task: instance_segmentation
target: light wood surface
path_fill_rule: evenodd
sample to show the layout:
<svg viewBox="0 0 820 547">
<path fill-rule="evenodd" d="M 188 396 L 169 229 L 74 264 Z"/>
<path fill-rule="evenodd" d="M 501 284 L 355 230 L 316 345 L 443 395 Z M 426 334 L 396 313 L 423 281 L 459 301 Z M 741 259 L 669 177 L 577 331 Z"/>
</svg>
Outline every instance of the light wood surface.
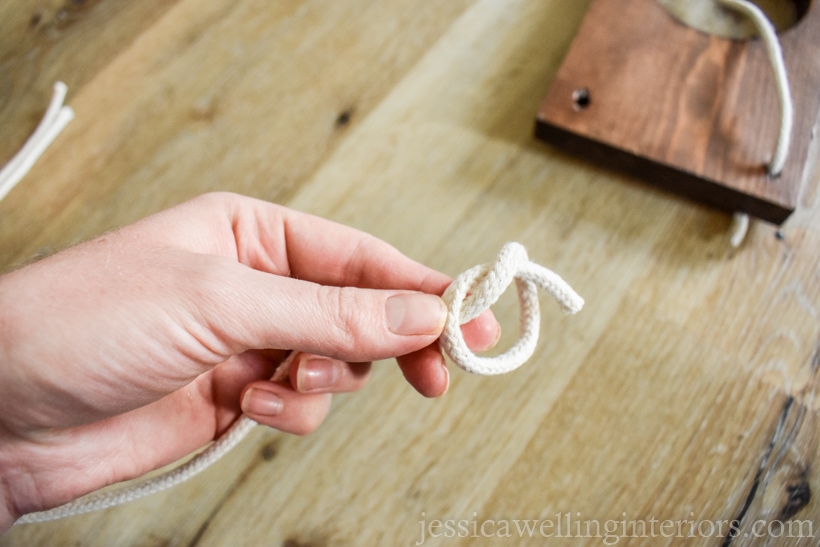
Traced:
<svg viewBox="0 0 820 547">
<path fill-rule="evenodd" d="M 76 118 L 19 186 L 0 205 L 0 255 L 4 270 L 202 193 L 219 188 L 257 196 L 352 225 L 381 237 L 420 261 L 453 275 L 491 258 L 505 241 L 521 241 L 534 259 L 563 275 L 588 301 L 582 313 L 568 318 L 544 300 L 542 339 L 532 363 L 503 377 L 479 378 L 454 370 L 448 396 L 431 402 L 412 392 L 393 363 L 379 363 L 366 390 L 337 398 L 326 424 L 303 439 L 260 428 L 223 461 L 183 486 L 116 509 L 45 524 L 14 527 L 0 545 L 412 545 L 421 541 L 421 521 L 466 520 L 468 532 L 504 533 L 498 521 L 546 519 L 577 522 L 642 521 L 655 538 L 613 538 L 620 544 L 722 544 L 729 520 L 740 519 L 740 532 L 732 545 L 816 545 L 816 538 L 752 539 L 757 520 L 807 521 L 820 538 L 818 449 L 820 364 L 820 199 L 815 148 L 797 210 L 777 238 L 774 226 L 756 223 L 742 249 L 730 251 L 728 215 L 677 198 L 552 149 L 533 138 L 534 117 L 589 4 L 562 0 L 333 1 L 329 0 L 233 1 L 10 0 L 0 4 L 0 161 L 8 160 L 39 121 L 56 79 L 65 79 Z M 602 545 L 605 538 L 520 538 L 513 528 L 511 537 L 428 538 L 424 545 Z M 662 537 L 661 521 L 724 522 L 704 539 Z M 515 298 L 506 294 L 496 308 L 508 345 L 518 329 Z"/>
</svg>

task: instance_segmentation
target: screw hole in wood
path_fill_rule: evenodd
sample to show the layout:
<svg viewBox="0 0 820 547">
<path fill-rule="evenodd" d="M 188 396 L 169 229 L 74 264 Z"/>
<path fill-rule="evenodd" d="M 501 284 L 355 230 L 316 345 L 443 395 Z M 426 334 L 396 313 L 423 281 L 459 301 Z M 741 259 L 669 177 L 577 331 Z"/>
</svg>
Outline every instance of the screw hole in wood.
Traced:
<svg viewBox="0 0 820 547">
<path fill-rule="evenodd" d="M 589 90 L 585 87 L 574 90 L 572 96 L 573 108 L 577 111 L 581 111 L 589 107 L 591 103 L 591 99 Z"/>
</svg>

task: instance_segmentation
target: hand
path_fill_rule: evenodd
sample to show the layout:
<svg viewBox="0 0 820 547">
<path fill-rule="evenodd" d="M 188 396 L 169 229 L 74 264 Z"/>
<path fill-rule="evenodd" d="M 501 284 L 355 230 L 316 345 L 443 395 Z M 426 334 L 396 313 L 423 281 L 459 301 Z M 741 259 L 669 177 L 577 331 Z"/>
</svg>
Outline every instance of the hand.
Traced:
<svg viewBox="0 0 820 547">
<path fill-rule="evenodd" d="M 291 433 L 307 434 L 322 422 L 330 406 L 330 393 L 356 390 L 366 383 L 372 360 L 396 357 L 407 381 L 426 397 L 444 394 L 450 378 L 437 343 L 447 312 L 439 296 L 451 279 L 407 258 L 382 241 L 347 227 L 258 200 L 223 193 L 208 194 L 0 277 L 0 531 L 22 514 L 56 506 L 111 483 L 136 477 L 187 455 L 220 435 L 243 411 L 259 422 Z M 498 323 L 488 312 L 464 327 L 465 336 L 477 351 L 492 346 L 499 336 Z M 289 382 L 273 383 L 269 379 L 287 350 L 300 351 L 290 370 Z"/>
</svg>

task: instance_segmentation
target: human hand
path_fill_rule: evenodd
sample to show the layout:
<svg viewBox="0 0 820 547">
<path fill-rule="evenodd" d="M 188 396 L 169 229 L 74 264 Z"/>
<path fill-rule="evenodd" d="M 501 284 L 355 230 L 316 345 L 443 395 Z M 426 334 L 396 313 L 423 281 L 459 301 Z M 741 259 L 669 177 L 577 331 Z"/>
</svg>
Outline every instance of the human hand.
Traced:
<svg viewBox="0 0 820 547">
<path fill-rule="evenodd" d="M 331 393 L 357 390 L 367 382 L 371 361 L 395 356 L 408 382 L 426 397 L 445 393 L 449 376 L 437 343 L 447 312 L 439 296 L 451 279 L 407 258 L 382 241 L 353 229 L 261 201 L 225 193 L 208 194 L 0 277 L 0 531 L 22 514 L 55 506 L 114 482 L 135 477 L 183 457 L 219 436 L 243 411 L 258 422 L 292 433 L 306 434 L 319 425 L 329 409 Z M 497 341 L 500 327 L 487 312 L 463 328 L 473 349 L 486 349 Z M 288 350 L 300 352 L 290 369 L 289 382 L 277 383 L 268 380 Z"/>
</svg>

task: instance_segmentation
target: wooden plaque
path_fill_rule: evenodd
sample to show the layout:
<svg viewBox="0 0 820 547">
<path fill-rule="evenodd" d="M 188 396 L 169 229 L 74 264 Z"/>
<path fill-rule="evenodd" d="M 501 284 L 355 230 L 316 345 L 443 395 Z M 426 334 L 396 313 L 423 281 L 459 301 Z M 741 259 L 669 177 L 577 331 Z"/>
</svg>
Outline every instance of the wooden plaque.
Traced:
<svg viewBox="0 0 820 547">
<path fill-rule="evenodd" d="M 791 149 L 782 174 L 774 179 L 767 174 L 766 165 L 773 152 L 780 124 L 780 110 L 774 76 L 763 44 L 758 40 L 734 41 L 707 35 L 676 21 L 656 0 L 594 0 L 538 113 L 536 136 L 562 149 L 622 170 L 681 195 L 732 211 L 740 211 L 780 225 L 796 207 L 804 177 L 807 156 L 820 105 L 820 6 L 813 2 L 796 25 L 780 34 L 795 110 Z"/>
</svg>

